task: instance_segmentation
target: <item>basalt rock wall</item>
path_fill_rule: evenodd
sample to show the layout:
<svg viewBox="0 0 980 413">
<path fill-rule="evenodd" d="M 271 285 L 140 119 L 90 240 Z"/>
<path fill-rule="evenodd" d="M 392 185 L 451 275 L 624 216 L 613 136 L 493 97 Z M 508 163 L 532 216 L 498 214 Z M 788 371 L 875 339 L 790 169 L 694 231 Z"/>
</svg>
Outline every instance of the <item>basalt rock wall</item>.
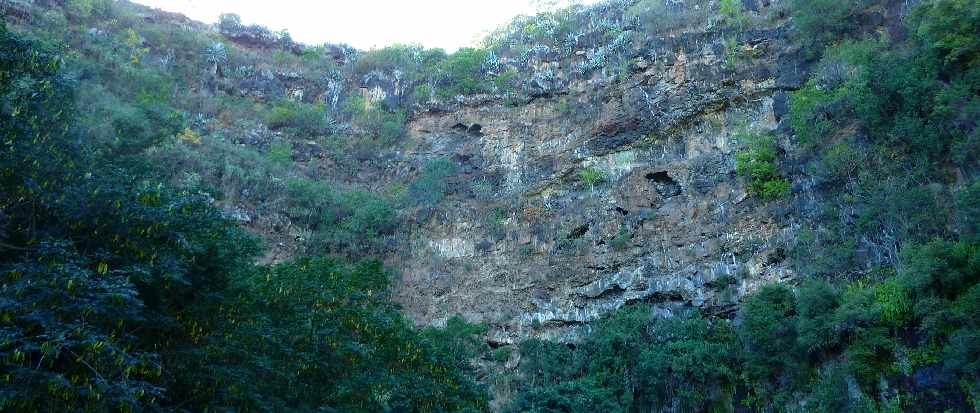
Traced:
<svg viewBox="0 0 980 413">
<path fill-rule="evenodd" d="M 649 302 L 666 314 L 680 307 L 697 306 L 710 313 L 732 313 L 740 298 L 762 283 L 793 278 L 782 258 L 796 227 L 785 202 L 767 203 L 748 193 L 744 179 L 736 174 L 735 154 L 745 146 L 736 137 L 744 129 L 773 134 L 787 147 L 782 117 L 786 110 L 786 91 L 800 86 L 806 65 L 798 48 L 791 46 L 785 25 L 743 34 L 738 50 L 725 50 L 723 33 L 706 31 L 660 39 L 634 61 L 629 77 L 595 77 L 567 84 L 563 91 L 516 104 L 487 99 L 460 103 L 449 110 L 433 110 L 415 117 L 409 125 L 408 145 L 389 166 L 391 172 L 444 155 L 461 166 L 450 196 L 438 212 L 419 210 L 411 223 L 409 246 L 401 256 L 392 260 L 400 275 L 397 297 L 417 323 L 438 325 L 454 314 L 491 326 L 490 340 L 504 345 L 531 336 L 572 341 L 602 314 L 632 302 Z"/>
</svg>

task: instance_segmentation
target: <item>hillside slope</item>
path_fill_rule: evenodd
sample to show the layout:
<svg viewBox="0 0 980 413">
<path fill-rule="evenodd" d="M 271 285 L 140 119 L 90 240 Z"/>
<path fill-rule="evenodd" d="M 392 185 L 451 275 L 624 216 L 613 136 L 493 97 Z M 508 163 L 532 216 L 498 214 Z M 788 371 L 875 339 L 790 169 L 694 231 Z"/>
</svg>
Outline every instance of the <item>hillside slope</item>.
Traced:
<svg viewBox="0 0 980 413">
<path fill-rule="evenodd" d="M 815 382 L 849 389 L 852 401 L 903 402 L 893 394 L 931 392 L 922 406 L 964 409 L 976 400 L 975 369 L 941 366 L 940 358 L 964 360 L 976 354 L 975 313 L 978 165 L 976 15 L 953 15 L 976 5 L 976 0 L 814 2 L 775 0 L 713 1 L 620 0 L 521 17 L 490 35 L 481 46 L 451 54 L 408 44 L 363 52 L 338 43 L 312 47 L 225 14 L 214 26 L 126 2 L 0 0 L 5 21 L 14 29 L 62 45 L 78 84 L 79 127 L 105 147 L 105 155 L 206 198 L 226 215 L 265 240 L 261 263 L 282 263 L 298 257 L 328 255 L 343 259 L 380 258 L 394 274 L 391 296 L 417 327 L 442 327 L 463 320 L 487 326 L 481 379 L 492 384 L 497 409 L 562 405 L 557 411 L 603 409 L 597 404 L 563 405 L 556 401 L 570 382 L 619 394 L 621 407 L 653 403 L 631 387 L 642 380 L 638 362 L 621 367 L 627 385 L 586 382 L 595 367 L 585 361 L 574 373 L 546 373 L 542 359 L 608 356 L 596 341 L 640 315 L 653 326 L 666 319 L 705 321 L 726 347 L 737 341 L 744 353 L 717 363 L 738 363 L 738 378 L 714 378 L 711 398 L 671 399 L 673 411 L 708 409 L 707 399 L 739 400 L 756 408 L 795 403 L 803 411 L 816 396 L 794 384 Z M 792 334 L 764 330 L 781 320 L 750 321 L 755 310 L 793 321 Z M 961 273 L 955 281 L 926 282 L 915 276 Z M 576 357 L 545 343 L 583 344 Z M 805 359 L 800 365 L 780 364 L 781 350 Z M 802 291 L 826 293 L 827 303 L 812 303 Z M 845 379 L 833 376 L 838 364 L 850 368 Z M 772 372 L 752 370 L 753 363 L 774 365 Z M 784 346 L 770 343 L 798 335 L 800 339 Z M 609 357 L 633 363 L 633 353 Z M 635 331 L 634 341 L 657 339 Z M 808 376 L 789 380 L 796 369 Z"/>
</svg>

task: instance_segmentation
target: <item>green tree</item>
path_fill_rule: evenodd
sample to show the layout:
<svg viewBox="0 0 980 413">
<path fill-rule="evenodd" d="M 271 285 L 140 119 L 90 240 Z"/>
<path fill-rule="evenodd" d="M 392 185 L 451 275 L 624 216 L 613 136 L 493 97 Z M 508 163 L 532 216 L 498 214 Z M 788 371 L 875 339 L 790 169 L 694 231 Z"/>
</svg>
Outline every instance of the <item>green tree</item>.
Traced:
<svg viewBox="0 0 980 413">
<path fill-rule="evenodd" d="M 483 330 L 457 320 L 452 320 L 446 330 L 431 329 L 422 334 L 398 313 L 398 308 L 388 297 L 389 276 L 375 260 L 346 265 L 326 258 L 305 258 L 264 269 L 241 280 L 239 302 L 224 308 L 222 316 L 225 320 L 223 333 L 208 340 L 209 365 L 193 374 L 208 384 L 196 389 L 194 399 L 199 409 L 210 408 L 265 411 L 305 411 L 318 410 L 360 412 L 383 411 L 486 411 L 485 391 L 471 380 L 471 359 L 475 353 L 473 336 Z"/>
<path fill-rule="evenodd" d="M 743 348 L 743 374 L 750 384 L 751 400 L 758 405 L 763 406 L 771 402 L 780 403 L 785 402 L 779 397 L 785 397 L 786 383 L 792 383 L 799 372 L 801 361 L 797 356 L 798 345 L 796 320 L 797 308 L 796 298 L 791 290 L 785 286 L 772 284 L 764 286 L 745 301 L 739 312 L 739 321 L 737 327 L 738 338 Z"/>
<path fill-rule="evenodd" d="M 169 395 L 165 388 L 175 380 L 171 368 L 181 350 L 207 331 L 206 310 L 223 291 L 231 274 L 247 266 L 256 249 L 254 241 L 228 222 L 200 196 L 172 191 L 101 156 L 109 152 L 85 140 L 72 126 L 72 85 L 60 69 L 61 59 L 39 43 L 10 33 L 0 28 L 0 126 L 6 138 L 0 161 L 0 192 L 14 195 L 0 199 L 0 249 L 4 250 L 0 266 L 6 284 L 0 300 L 3 339 L 0 343 L 0 369 L 6 382 L 0 398 L 3 409 L 72 411 L 141 410 L 162 403 Z"/>
<path fill-rule="evenodd" d="M 737 377 L 736 353 L 737 349 L 734 331 L 726 320 L 708 320 L 695 313 L 691 315 L 680 315 L 667 319 L 655 320 L 651 326 L 651 341 L 643 351 L 637 368 L 644 387 L 645 398 L 653 405 L 662 408 L 676 406 L 685 411 L 695 411 L 730 410 Z"/>
</svg>

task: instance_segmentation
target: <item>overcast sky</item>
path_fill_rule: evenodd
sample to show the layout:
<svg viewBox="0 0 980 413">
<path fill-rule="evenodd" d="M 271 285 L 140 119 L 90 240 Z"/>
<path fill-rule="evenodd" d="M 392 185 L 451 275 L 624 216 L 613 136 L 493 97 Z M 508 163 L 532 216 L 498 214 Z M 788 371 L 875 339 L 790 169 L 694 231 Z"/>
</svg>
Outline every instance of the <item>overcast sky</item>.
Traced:
<svg viewBox="0 0 980 413">
<path fill-rule="evenodd" d="M 274 30 L 287 29 L 295 40 L 312 45 L 324 43 L 347 43 L 364 50 L 396 43 L 418 43 L 428 47 L 440 47 L 450 52 L 460 47 L 471 46 L 486 32 L 506 23 L 519 14 L 533 14 L 540 6 L 541 0 L 288 0 L 134 0 L 139 3 L 169 11 L 182 13 L 196 20 L 212 23 L 216 22 L 220 13 L 235 13 L 241 16 L 243 23 L 250 24 L 256 23 Z M 597 0 L 585 0 L 580 3 L 593 3 Z"/>
</svg>

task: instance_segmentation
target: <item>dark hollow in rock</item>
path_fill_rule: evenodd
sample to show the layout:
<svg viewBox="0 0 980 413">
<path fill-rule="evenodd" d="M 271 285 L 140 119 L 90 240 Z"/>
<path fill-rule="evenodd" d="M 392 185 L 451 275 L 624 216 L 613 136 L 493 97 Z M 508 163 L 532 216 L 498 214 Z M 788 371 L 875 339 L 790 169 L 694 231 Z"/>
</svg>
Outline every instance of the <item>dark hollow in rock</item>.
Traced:
<svg viewBox="0 0 980 413">
<path fill-rule="evenodd" d="M 465 132 L 469 129 L 466 125 L 461 123 L 458 123 L 454 125 L 453 124 L 452 129 L 456 131 Z"/>
<path fill-rule="evenodd" d="M 767 263 L 770 265 L 775 265 L 780 263 L 787 258 L 786 251 L 781 247 L 774 250 L 767 258 Z"/>
<path fill-rule="evenodd" d="M 474 124 L 468 128 L 468 133 L 475 136 L 481 136 L 483 135 L 482 130 L 482 126 L 479 124 Z"/>
<path fill-rule="evenodd" d="M 651 181 L 655 187 L 656 191 L 665 198 L 676 196 L 681 194 L 681 187 L 679 183 L 671 177 L 669 175 L 667 171 L 662 171 L 658 172 L 646 173 L 645 178 Z"/>
<path fill-rule="evenodd" d="M 483 240 L 478 243 L 477 242 L 476 249 L 481 252 L 485 253 L 489 252 L 492 248 L 493 247 L 493 243 L 487 240 Z"/>
<path fill-rule="evenodd" d="M 622 215 L 625 216 L 629 214 L 629 211 L 621 207 L 618 206 L 614 209 Z"/>
<path fill-rule="evenodd" d="M 569 234 L 568 238 L 572 239 L 576 239 L 580 238 L 586 234 L 590 228 L 589 224 L 584 224 L 572 230 Z"/>
</svg>

